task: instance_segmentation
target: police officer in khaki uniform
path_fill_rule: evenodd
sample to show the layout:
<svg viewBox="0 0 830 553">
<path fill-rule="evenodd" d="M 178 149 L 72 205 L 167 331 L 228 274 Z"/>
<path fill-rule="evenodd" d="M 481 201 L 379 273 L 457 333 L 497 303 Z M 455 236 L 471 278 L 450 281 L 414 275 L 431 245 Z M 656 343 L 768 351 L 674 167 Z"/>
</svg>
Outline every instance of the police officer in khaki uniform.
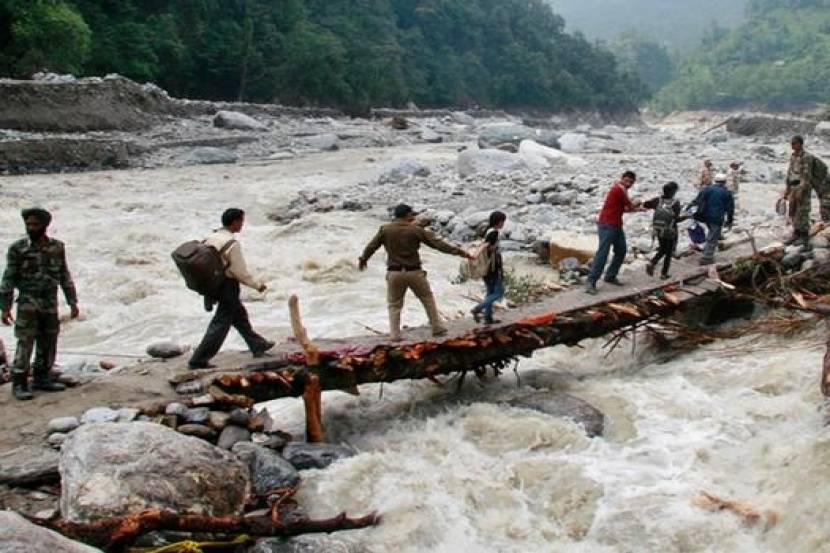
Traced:
<svg viewBox="0 0 830 553">
<path fill-rule="evenodd" d="M 47 236 L 46 231 L 52 219 L 50 212 L 40 208 L 29 208 L 22 211 L 28 237 L 14 242 L 8 250 L 6 267 L 0 286 L 0 307 L 3 323 L 10 326 L 14 321 L 11 312 L 15 288 L 18 292 L 15 334 L 18 341 L 12 369 L 12 393 L 18 400 L 27 400 L 33 397 L 28 381 L 31 356 L 35 349 L 34 376 L 33 389 L 52 392 L 65 390 L 64 385 L 51 381 L 51 370 L 56 356 L 59 328 L 57 291 L 60 286 L 70 307 L 72 319 L 79 316 L 78 300 L 74 284 L 67 265 L 64 243 Z"/>
<path fill-rule="evenodd" d="M 433 336 L 441 336 L 448 332 L 439 313 L 425 272 L 422 268 L 418 250 L 422 244 L 443 252 L 470 259 L 471 255 L 459 247 L 444 241 L 433 233 L 415 224 L 416 214 L 410 205 L 400 204 L 394 208 L 394 220 L 382 226 L 368 244 L 359 259 L 359 270 L 365 270 L 369 259 L 383 245 L 387 254 L 387 299 L 390 329 L 390 340 L 401 341 L 401 311 L 403 307 L 406 290 L 411 289 L 422 303 L 429 319 Z"/>
</svg>

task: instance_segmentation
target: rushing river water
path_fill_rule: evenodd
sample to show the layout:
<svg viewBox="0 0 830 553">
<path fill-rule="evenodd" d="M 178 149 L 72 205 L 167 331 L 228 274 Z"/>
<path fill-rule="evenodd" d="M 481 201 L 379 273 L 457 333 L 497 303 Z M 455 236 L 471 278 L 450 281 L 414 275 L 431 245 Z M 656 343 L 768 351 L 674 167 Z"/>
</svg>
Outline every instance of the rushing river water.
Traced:
<svg viewBox="0 0 830 553">
<path fill-rule="evenodd" d="M 586 343 L 583 349 L 561 347 L 542 352 L 520 364 L 521 389 L 511 372 L 484 386 L 469 381 L 460 394 L 421 381 L 364 387 L 359 398 L 336 392 L 325 394 L 324 417 L 330 439 L 354 445 L 361 453 L 324 471 L 307 471 L 298 497 L 315 517 L 378 510 L 385 517 L 379 527 L 335 536 L 348 551 L 514 551 L 634 552 L 645 551 L 830 551 L 830 499 L 822 486 L 830 468 L 830 442 L 823 425 L 818 384 L 824 328 L 793 338 L 748 336 L 711 345 L 661 363 L 652 351 L 621 348 L 608 355 L 600 341 Z M 60 345 L 64 364 L 84 356 L 70 352 L 141 354 L 148 343 L 166 338 L 194 344 L 209 320 L 197 297 L 185 289 L 168 255 L 179 242 L 208 233 L 225 207 L 240 206 L 250 213 L 240 238 L 253 272 L 264 276 L 271 289 L 266 294 L 244 292 L 255 328 L 278 339 L 289 335 L 286 299 L 292 292 L 300 295 L 305 323 L 312 335 L 334 337 L 367 332 L 363 326 L 386 330 L 382 255 L 374 259 L 366 273 L 356 271 L 355 259 L 379 222 L 362 212 L 315 215 L 285 227 L 275 227 L 264 216 L 270 208 L 288 201 L 299 188 L 332 188 L 368 177 L 375 168 L 365 158 L 385 159 L 391 151 L 347 151 L 261 167 L 214 167 L 5 178 L 0 189 L 0 237 L 6 245 L 23 232 L 18 209 L 37 203 L 54 210 L 53 236 L 65 240 L 80 296 L 83 320 L 66 323 Z M 566 391 L 595 405 L 607 415 L 606 436 L 590 439 L 572 422 L 500 403 L 528 389 Z M 451 316 L 469 310 L 471 287 L 451 285 L 458 259 L 429 252 L 424 256 L 442 311 Z M 748 502 L 760 511 L 777 512 L 778 524 L 749 526 L 731 512 L 710 513 L 692 503 L 702 490 Z M 302 408 L 298 400 L 280 400 L 269 405 L 286 430 L 302 434 Z M 410 298 L 404 321 L 415 326 L 425 322 L 421 307 Z M 452 149 L 420 152 L 434 162 L 450 159 Z M 226 348 L 243 349 L 242 341 L 232 333 Z M 11 330 L 4 327 L 0 333 L 11 350 Z"/>
</svg>

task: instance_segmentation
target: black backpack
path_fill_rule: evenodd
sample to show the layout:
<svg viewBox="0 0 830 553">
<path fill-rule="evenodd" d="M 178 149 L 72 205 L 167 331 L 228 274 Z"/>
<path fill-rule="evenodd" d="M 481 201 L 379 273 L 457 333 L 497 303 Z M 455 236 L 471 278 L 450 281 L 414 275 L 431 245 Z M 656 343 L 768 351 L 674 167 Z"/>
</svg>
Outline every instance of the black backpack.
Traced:
<svg viewBox="0 0 830 553">
<path fill-rule="evenodd" d="M 653 228 L 654 236 L 659 239 L 671 239 L 675 237 L 677 232 L 675 221 L 674 205 L 676 200 L 673 198 L 661 198 L 654 210 L 653 219 Z"/>
<path fill-rule="evenodd" d="M 188 288 L 208 298 L 217 298 L 221 287 L 226 278 L 225 273 L 227 266 L 222 256 L 236 241 L 231 239 L 219 250 L 202 242 L 193 240 L 183 243 L 173 251 L 171 255 Z"/>
</svg>

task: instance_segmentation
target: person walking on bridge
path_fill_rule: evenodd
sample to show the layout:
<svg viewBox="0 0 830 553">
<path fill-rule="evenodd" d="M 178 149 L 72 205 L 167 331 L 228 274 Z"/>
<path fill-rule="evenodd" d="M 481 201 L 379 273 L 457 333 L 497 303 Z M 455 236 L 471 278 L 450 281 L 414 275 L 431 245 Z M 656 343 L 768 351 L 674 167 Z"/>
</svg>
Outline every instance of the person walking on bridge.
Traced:
<svg viewBox="0 0 830 553">
<path fill-rule="evenodd" d="M 734 220 L 734 199 L 731 191 L 727 189 L 727 176 L 723 174 L 717 174 L 713 185 L 703 189 L 693 203 L 698 206 L 694 216 L 695 219 L 705 224 L 707 228 L 706 240 L 703 253 L 699 263 L 703 265 L 710 265 L 714 263 L 714 256 L 725 223 L 727 229 L 731 228 Z"/>
<path fill-rule="evenodd" d="M 596 284 L 604 270 L 605 274 L 604 279 L 606 283 L 619 286 L 624 284 L 617 279 L 618 273 L 624 261 L 627 250 L 625 234 L 623 228 L 623 213 L 641 210 L 639 200 L 631 201 L 628 196 L 628 191 L 636 181 L 636 174 L 631 171 L 626 171 L 619 181 L 615 182 L 606 196 L 603 207 L 597 219 L 598 226 L 599 244 L 587 280 L 586 294 L 597 294 Z M 608 254 L 613 247 L 613 256 L 610 266 L 605 270 Z"/>
<path fill-rule="evenodd" d="M 261 357 L 276 344 L 256 333 L 251 325 L 247 311 L 240 299 L 240 283 L 261 292 L 267 289 L 266 283 L 254 278 L 249 272 L 239 244 L 234 235 L 242 230 L 245 220 L 245 212 L 237 208 L 228 208 L 221 216 L 222 226 L 205 239 L 205 243 L 219 251 L 225 267 L 225 277 L 218 294 L 216 311 L 201 342 L 194 351 L 188 363 L 190 369 L 209 368 L 213 366 L 209 362 L 218 352 L 222 346 L 231 327 L 234 327 L 244 340 L 254 357 Z"/>
<path fill-rule="evenodd" d="M 411 289 L 423 305 L 429 320 L 433 337 L 446 335 L 447 329 L 438 311 L 434 296 L 427 279 L 427 273 L 423 270 L 418 248 L 423 244 L 442 252 L 470 259 L 473 257 L 460 247 L 446 242 L 430 231 L 423 228 L 415 223 L 416 213 L 411 206 L 402 203 L 396 206 L 393 212 L 394 220 L 381 226 L 375 235 L 366 246 L 358 261 L 359 271 L 365 270 L 370 258 L 383 245 L 387 255 L 387 298 L 390 334 L 390 341 L 401 341 L 401 315 L 407 290 Z"/>
<path fill-rule="evenodd" d="M 28 236 L 13 243 L 8 250 L 7 263 L 0 287 L 0 307 L 3 325 L 11 325 L 14 321 L 17 344 L 12 370 L 12 395 L 19 400 L 31 400 L 33 396 L 28 380 L 33 349 L 35 350 L 33 389 L 50 392 L 63 391 L 65 386 L 52 380 L 51 371 L 55 360 L 60 325 L 58 314 L 58 287 L 62 289 L 65 298 L 70 307 L 70 316 L 74 319 L 79 316 L 78 300 L 75 287 L 67 264 L 64 243 L 45 234 L 53 216 L 46 210 L 41 208 L 28 208 L 21 212 Z M 18 290 L 16 322 L 11 313 L 15 289 Z"/>
</svg>

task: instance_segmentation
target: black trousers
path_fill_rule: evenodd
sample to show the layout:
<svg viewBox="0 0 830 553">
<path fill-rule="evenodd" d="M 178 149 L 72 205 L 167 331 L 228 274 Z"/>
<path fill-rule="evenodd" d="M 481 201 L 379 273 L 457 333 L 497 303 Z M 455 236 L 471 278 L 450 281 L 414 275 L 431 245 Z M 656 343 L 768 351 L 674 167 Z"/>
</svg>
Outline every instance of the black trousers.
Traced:
<svg viewBox="0 0 830 553">
<path fill-rule="evenodd" d="M 220 289 L 216 311 L 201 342 L 194 351 L 189 363 L 195 365 L 206 363 L 219 352 L 231 327 L 235 328 L 245 341 L 249 349 L 253 352 L 264 349 L 267 340 L 253 330 L 246 310 L 240 299 L 240 286 L 238 281 L 227 278 Z"/>
<path fill-rule="evenodd" d="M 662 274 L 667 275 L 668 274 L 673 255 L 676 245 L 677 240 L 676 236 L 665 238 L 658 239 L 658 249 L 655 256 L 651 260 L 651 265 L 656 265 L 662 257 L 663 261 Z"/>
</svg>

